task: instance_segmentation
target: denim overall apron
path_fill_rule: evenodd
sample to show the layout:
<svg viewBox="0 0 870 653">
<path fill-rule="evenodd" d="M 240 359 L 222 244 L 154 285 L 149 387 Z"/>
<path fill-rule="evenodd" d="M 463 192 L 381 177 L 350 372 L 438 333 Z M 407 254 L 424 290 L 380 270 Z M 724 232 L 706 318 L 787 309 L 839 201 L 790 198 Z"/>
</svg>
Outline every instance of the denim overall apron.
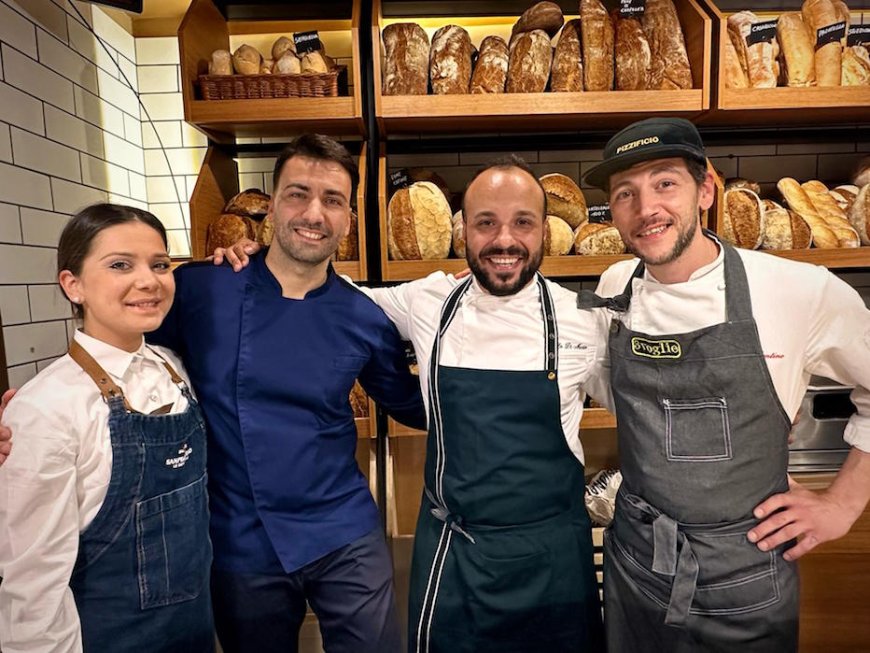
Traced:
<svg viewBox="0 0 870 653">
<path fill-rule="evenodd" d="M 615 519 L 605 534 L 605 623 L 609 651 L 622 653 L 757 652 L 786 653 L 797 650 L 798 580 L 796 563 L 786 562 L 781 555 L 793 542 L 762 553 L 745 535 L 757 522 L 752 509 L 770 496 L 787 490 L 787 440 L 791 424 L 777 396 L 761 348 L 742 259 L 730 245 L 718 243 L 724 249 L 726 322 L 691 332 L 655 336 L 633 331 L 614 318 L 610 328 L 611 383 L 616 406 L 621 469 L 624 481 L 617 496 Z M 626 309 L 631 300 L 633 279 L 643 276 L 642 262 L 612 307 Z"/>
<path fill-rule="evenodd" d="M 211 653 L 214 649 L 214 631 L 209 588 L 211 549 L 209 538 L 206 481 L 206 434 L 199 408 L 183 380 L 166 361 L 164 366 L 190 403 L 185 413 L 167 414 L 169 405 L 148 416 L 131 410 L 121 390 L 91 356 L 74 340 L 68 353 L 96 383 L 110 409 L 109 422 L 113 458 L 110 482 L 105 500 L 95 518 L 80 536 L 79 552 L 70 582 L 80 617 L 84 651 L 98 653 Z"/>
<path fill-rule="evenodd" d="M 584 506 L 584 469 L 566 444 L 561 422 L 558 380 L 558 335 L 552 299 L 542 276 L 536 275 L 546 333 L 541 349 L 545 363 L 541 371 L 484 370 L 440 366 L 441 341 L 472 279 L 458 285 L 444 303 L 429 368 L 430 427 L 428 435 L 424 493 L 416 531 L 410 589 L 409 650 L 416 653 L 539 653 L 599 651 L 604 647 L 600 608 L 593 564 L 590 522 Z"/>
</svg>

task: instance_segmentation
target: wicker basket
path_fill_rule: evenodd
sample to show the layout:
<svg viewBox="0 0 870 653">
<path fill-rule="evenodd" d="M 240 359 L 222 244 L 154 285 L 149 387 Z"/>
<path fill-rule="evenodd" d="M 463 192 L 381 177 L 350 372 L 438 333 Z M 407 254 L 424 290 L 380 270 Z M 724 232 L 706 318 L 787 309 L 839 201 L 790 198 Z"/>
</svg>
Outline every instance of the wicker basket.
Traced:
<svg viewBox="0 0 870 653">
<path fill-rule="evenodd" d="M 202 98 L 208 100 L 256 99 L 302 97 L 334 97 L 348 94 L 347 66 L 342 65 L 327 73 L 235 75 L 199 75 L 199 81 Z"/>
</svg>

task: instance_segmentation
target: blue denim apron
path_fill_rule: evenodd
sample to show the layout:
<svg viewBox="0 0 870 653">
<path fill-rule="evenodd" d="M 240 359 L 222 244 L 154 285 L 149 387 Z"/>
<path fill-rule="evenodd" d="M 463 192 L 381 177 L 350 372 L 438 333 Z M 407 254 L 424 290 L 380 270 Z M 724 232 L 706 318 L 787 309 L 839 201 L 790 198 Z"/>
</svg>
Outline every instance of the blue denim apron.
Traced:
<svg viewBox="0 0 870 653">
<path fill-rule="evenodd" d="M 540 371 L 486 370 L 450 367 L 439 365 L 440 343 L 471 280 L 456 287 L 444 304 L 430 362 L 429 402 L 431 413 L 425 470 L 425 491 L 416 528 L 410 591 L 409 650 L 415 653 L 589 653 L 603 649 L 601 614 L 593 563 L 590 521 L 585 508 L 583 466 L 569 449 L 563 432 L 558 381 L 558 337 L 553 302 L 543 277 L 537 275 L 545 334 L 541 349 L 543 364 Z"/>
<path fill-rule="evenodd" d="M 131 410 L 122 392 L 84 349 L 73 341 L 69 354 L 96 383 L 110 408 L 109 423 L 113 457 L 110 483 L 105 500 L 93 521 L 80 536 L 78 557 L 70 581 L 80 618 L 84 652 L 99 653 L 211 653 L 214 649 L 214 631 L 209 588 L 211 549 L 208 533 L 208 514 L 206 484 L 206 434 L 200 410 L 184 382 L 167 362 L 163 364 L 190 404 L 184 413 L 144 415 Z"/>
</svg>

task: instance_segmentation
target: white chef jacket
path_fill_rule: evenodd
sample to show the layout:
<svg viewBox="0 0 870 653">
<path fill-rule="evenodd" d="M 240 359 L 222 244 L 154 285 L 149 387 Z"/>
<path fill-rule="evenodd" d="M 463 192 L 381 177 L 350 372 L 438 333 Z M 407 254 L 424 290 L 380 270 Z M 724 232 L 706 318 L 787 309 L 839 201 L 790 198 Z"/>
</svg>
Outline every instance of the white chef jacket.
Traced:
<svg viewBox="0 0 870 653">
<path fill-rule="evenodd" d="M 500 297 L 489 294 L 473 279 L 471 286 L 462 298 L 456 314 L 442 340 L 440 363 L 445 366 L 485 370 L 546 370 L 546 356 L 544 322 L 539 293 L 534 280 L 516 294 Z M 601 357 L 606 354 L 606 316 L 603 309 L 577 310 L 575 293 L 552 282 L 546 281 L 553 298 L 558 334 L 558 379 L 561 407 L 561 423 L 568 446 L 580 461 L 585 462 L 578 431 L 586 389 L 595 399 L 609 393 L 609 378 L 601 372 Z M 364 289 L 396 324 L 401 335 L 413 344 L 419 365 L 422 390 L 428 413 L 428 376 L 429 362 L 443 304 L 450 293 L 460 282 L 451 275 L 436 272 L 425 278 L 390 288 Z"/>
<path fill-rule="evenodd" d="M 51 364 L 19 390 L 4 413 L 1 421 L 13 431 L 14 450 L 0 470 L 0 578 L 0 649 L 5 653 L 65 653 L 82 651 L 80 624 L 73 596 L 68 584 L 78 554 L 79 534 L 93 521 L 106 496 L 112 468 L 112 453 L 108 422 L 109 410 L 93 380 L 67 354 Z M 165 348 L 146 346 L 144 340 L 136 353 L 124 351 L 77 331 L 74 337 L 123 390 L 132 408 L 146 414 L 169 403 L 173 414 L 187 409 L 188 401 L 173 382 L 154 349 L 158 351 L 189 384 L 180 360 Z"/>
<path fill-rule="evenodd" d="M 870 312 L 856 291 L 823 267 L 791 261 L 768 253 L 737 249 L 746 269 L 754 319 L 757 325 L 761 347 L 778 397 L 789 418 L 794 419 L 806 391 L 810 375 L 819 375 L 856 387 L 850 396 L 858 411 L 849 421 L 845 434 L 846 442 L 864 451 L 870 452 L 870 344 Z M 655 280 L 646 269 L 643 278 L 633 280 L 633 293 L 630 310 L 619 319 L 630 329 L 654 335 L 685 333 L 723 322 L 725 318 L 724 254 L 721 249 L 715 262 L 698 269 L 685 283 L 663 284 Z M 612 265 L 601 277 L 597 293 L 607 297 L 622 293 L 638 262 L 635 258 Z"/>
</svg>

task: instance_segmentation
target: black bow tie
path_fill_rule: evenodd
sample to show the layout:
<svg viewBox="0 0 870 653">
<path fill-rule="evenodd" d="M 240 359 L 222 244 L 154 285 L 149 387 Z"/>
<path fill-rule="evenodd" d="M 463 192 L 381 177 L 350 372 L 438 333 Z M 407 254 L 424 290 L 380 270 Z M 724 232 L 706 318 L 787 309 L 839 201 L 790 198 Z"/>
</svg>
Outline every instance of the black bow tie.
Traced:
<svg viewBox="0 0 870 653">
<path fill-rule="evenodd" d="M 605 308 L 619 312 L 627 312 L 631 300 L 630 296 L 624 293 L 608 298 L 601 297 L 590 290 L 582 290 L 578 293 L 577 302 L 578 309 Z"/>
</svg>

